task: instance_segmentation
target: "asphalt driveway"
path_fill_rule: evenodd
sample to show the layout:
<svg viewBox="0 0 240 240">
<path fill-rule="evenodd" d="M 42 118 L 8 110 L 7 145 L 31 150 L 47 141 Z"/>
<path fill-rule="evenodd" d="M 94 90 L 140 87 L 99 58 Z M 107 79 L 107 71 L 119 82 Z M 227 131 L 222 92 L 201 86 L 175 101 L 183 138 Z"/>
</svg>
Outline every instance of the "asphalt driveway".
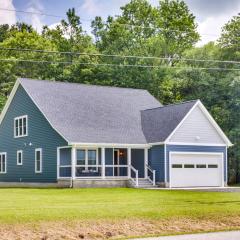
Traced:
<svg viewBox="0 0 240 240">
<path fill-rule="evenodd" d="M 240 239 L 240 231 L 230 231 L 228 232 L 219 232 L 211 233 L 195 234 L 191 234 L 172 236 L 155 237 L 151 238 L 144 238 L 134 239 L 137 240 L 207 240 L 236 240 Z"/>
</svg>

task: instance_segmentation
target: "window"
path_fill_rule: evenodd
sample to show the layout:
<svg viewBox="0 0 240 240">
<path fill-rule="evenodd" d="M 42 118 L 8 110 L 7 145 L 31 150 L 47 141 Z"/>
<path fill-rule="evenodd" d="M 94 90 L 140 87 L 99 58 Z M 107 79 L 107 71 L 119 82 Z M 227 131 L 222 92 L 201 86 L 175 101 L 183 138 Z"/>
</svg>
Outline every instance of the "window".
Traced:
<svg viewBox="0 0 240 240">
<path fill-rule="evenodd" d="M 196 167 L 199 168 L 206 168 L 206 164 L 197 164 Z"/>
<path fill-rule="evenodd" d="M 182 168 L 182 164 L 172 164 L 172 168 Z"/>
<path fill-rule="evenodd" d="M 195 167 L 194 164 L 184 164 L 184 168 L 194 168 Z"/>
<path fill-rule="evenodd" d="M 6 153 L 0 153 L 0 173 L 5 173 L 7 172 L 6 168 L 7 168 L 6 164 L 7 166 L 7 160 Z"/>
<path fill-rule="evenodd" d="M 35 172 L 37 173 L 41 173 L 42 171 L 42 149 L 40 148 L 36 149 L 35 150 Z"/>
<path fill-rule="evenodd" d="M 28 119 L 26 115 L 25 116 L 21 116 L 14 119 L 14 135 L 15 139 L 17 137 L 23 137 L 28 135 Z"/>
<path fill-rule="evenodd" d="M 17 165 L 22 165 L 23 163 L 23 151 L 22 150 L 18 150 L 17 153 Z"/>
<path fill-rule="evenodd" d="M 77 165 L 85 165 L 85 161 L 86 157 L 85 155 L 86 153 L 85 152 L 87 151 L 83 150 L 77 150 Z"/>
<path fill-rule="evenodd" d="M 76 165 L 80 167 L 84 167 L 85 171 L 96 171 L 97 169 L 97 167 L 96 166 L 98 161 L 97 156 L 97 150 L 93 149 L 78 149 L 77 152 L 77 161 Z"/>
<path fill-rule="evenodd" d="M 88 165 L 96 165 L 97 163 L 96 150 L 88 150 Z M 90 167 L 89 170 L 94 170 L 92 171 L 96 170 L 96 167 Z"/>
<path fill-rule="evenodd" d="M 216 164 L 210 164 L 209 163 L 208 168 L 218 168 L 218 165 Z"/>
</svg>

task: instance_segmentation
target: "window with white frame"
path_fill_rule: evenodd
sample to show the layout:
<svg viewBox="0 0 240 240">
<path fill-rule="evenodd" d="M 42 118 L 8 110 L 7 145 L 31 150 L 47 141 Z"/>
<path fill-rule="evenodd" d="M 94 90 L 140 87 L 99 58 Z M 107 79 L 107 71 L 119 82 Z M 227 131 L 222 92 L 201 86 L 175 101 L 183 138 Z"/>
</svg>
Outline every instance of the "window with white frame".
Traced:
<svg viewBox="0 0 240 240">
<path fill-rule="evenodd" d="M 7 158 L 6 153 L 0 153 L 0 173 L 6 173 L 7 171 Z"/>
<path fill-rule="evenodd" d="M 17 165 L 22 165 L 23 163 L 23 151 L 22 150 L 18 150 L 17 153 Z"/>
<path fill-rule="evenodd" d="M 36 150 L 35 148 L 35 172 L 37 173 L 41 173 L 42 171 L 42 150 L 41 148 L 37 148 Z"/>
<path fill-rule="evenodd" d="M 22 116 L 14 118 L 14 137 L 23 137 L 28 135 L 28 119 L 27 115 L 23 116 Z"/>
<path fill-rule="evenodd" d="M 98 162 L 97 151 L 96 149 L 77 149 L 77 159 L 76 165 L 79 167 L 84 167 L 85 169 L 85 171 L 96 171 L 97 169 Z"/>
</svg>

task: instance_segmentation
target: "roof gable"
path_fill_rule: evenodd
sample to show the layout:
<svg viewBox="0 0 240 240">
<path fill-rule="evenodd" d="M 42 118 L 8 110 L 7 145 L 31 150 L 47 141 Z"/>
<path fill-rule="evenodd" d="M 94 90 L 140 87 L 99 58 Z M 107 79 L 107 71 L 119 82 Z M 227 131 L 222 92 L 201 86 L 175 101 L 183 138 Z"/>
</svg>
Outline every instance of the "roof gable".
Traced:
<svg viewBox="0 0 240 240">
<path fill-rule="evenodd" d="M 179 128 L 175 131 L 169 139 L 169 142 L 190 144 L 214 144 L 225 145 L 225 142 L 216 129 L 211 123 L 207 117 L 198 105 L 191 111 L 191 112 L 183 122 Z"/>
<path fill-rule="evenodd" d="M 145 110 L 141 112 L 142 122 L 142 128 L 147 140 L 149 143 L 164 142 L 168 136 L 172 133 L 177 126 L 190 110 L 196 103 L 198 101 L 196 100 L 192 101 L 191 101 L 179 104 L 174 104 L 160 107 L 152 109 Z"/>
</svg>

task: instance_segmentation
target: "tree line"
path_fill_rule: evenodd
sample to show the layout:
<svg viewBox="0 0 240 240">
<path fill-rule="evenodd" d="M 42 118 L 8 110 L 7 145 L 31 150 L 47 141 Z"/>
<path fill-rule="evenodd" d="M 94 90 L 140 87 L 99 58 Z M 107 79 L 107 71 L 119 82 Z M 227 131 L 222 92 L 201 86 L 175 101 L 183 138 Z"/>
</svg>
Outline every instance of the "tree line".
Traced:
<svg viewBox="0 0 240 240">
<path fill-rule="evenodd" d="M 0 26 L 0 110 L 2 109 L 17 77 L 23 77 L 92 84 L 136 88 L 146 89 L 158 99 L 163 104 L 175 103 L 193 99 L 201 99 L 216 120 L 235 145 L 229 149 L 229 182 L 240 182 L 240 69 L 240 38 L 240 15 L 234 16 L 229 21 L 222 29 L 222 33 L 218 40 L 196 48 L 196 44 L 200 39 L 195 18 L 184 1 L 180 0 L 161 0 L 158 6 L 154 7 L 146 0 L 132 0 L 121 8 L 121 13 L 117 16 L 110 16 L 104 21 L 100 16 L 96 16 L 91 25 L 92 34 L 88 34 L 82 27 L 81 18 L 76 14 L 75 9 L 69 9 L 66 14 L 66 19 L 61 21 L 56 28 L 51 29 L 47 26 L 43 27 L 41 33 L 37 32 L 31 25 L 21 22 L 11 26 L 4 24 Z"/>
</svg>

